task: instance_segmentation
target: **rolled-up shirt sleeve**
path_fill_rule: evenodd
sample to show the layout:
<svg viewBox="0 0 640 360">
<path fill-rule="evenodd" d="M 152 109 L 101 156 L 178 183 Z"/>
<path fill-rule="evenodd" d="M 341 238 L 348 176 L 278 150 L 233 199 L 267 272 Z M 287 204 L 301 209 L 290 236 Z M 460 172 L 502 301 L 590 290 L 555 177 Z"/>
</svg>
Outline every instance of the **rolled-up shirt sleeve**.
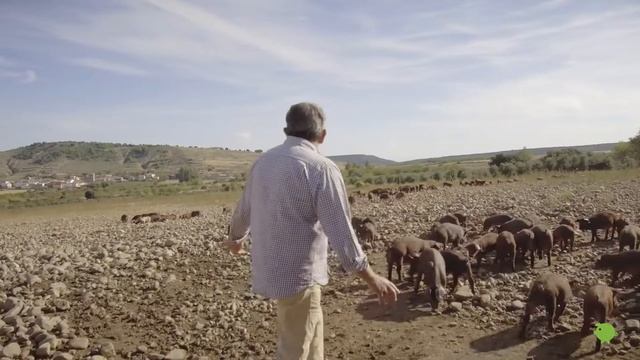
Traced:
<svg viewBox="0 0 640 360">
<path fill-rule="evenodd" d="M 251 205 L 250 201 L 251 193 L 251 174 L 245 184 L 245 188 L 232 216 L 229 231 L 228 240 L 238 243 L 244 240 L 250 232 L 250 217 Z"/>
<path fill-rule="evenodd" d="M 348 201 L 346 189 L 342 176 L 338 167 L 333 164 L 328 164 L 322 168 L 321 173 L 315 186 L 314 197 L 317 216 L 320 223 L 328 239 L 330 246 L 337 254 L 340 262 L 345 270 L 350 273 L 366 270 L 368 263 L 367 258 L 360 245 L 351 224 L 351 213 Z"/>
</svg>

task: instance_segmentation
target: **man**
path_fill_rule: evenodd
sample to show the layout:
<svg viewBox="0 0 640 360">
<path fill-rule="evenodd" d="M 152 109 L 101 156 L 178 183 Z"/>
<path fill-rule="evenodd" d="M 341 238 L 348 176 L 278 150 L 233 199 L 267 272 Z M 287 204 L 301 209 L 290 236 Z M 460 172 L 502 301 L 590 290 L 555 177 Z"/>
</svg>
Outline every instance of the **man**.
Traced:
<svg viewBox="0 0 640 360">
<path fill-rule="evenodd" d="M 242 196 L 233 215 L 227 245 L 233 253 L 242 253 L 244 241 L 251 231 L 252 275 L 253 291 L 268 298 L 277 299 L 279 336 L 277 349 L 278 359 L 323 359 L 323 319 L 320 301 L 320 286 L 328 283 L 327 247 L 329 243 L 336 253 L 344 269 L 361 277 L 378 296 L 381 304 L 391 304 L 397 300 L 398 289 L 390 282 L 372 271 L 351 226 L 351 214 L 344 183 L 339 168 L 330 160 L 319 154 L 317 147 L 324 142 L 326 136 L 324 111 L 318 106 L 310 103 L 299 103 L 291 107 L 286 115 L 285 142 L 263 154 L 253 165 Z"/>
</svg>

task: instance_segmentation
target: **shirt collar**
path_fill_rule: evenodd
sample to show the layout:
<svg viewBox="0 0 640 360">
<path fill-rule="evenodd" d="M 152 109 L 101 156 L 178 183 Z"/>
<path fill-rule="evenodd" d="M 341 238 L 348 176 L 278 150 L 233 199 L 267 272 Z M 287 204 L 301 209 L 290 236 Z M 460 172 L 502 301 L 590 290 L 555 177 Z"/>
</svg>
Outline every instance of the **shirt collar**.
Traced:
<svg viewBox="0 0 640 360">
<path fill-rule="evenodd" d="M 287 145 L 292 146 L 301 146 L 308 149 L 313 151 L 319 153 L 317 146 L 313 143 L 305 139 L 299 137 L 291 136 L 287 136 L 285 142 L 283 142 Z"/>
</svg>

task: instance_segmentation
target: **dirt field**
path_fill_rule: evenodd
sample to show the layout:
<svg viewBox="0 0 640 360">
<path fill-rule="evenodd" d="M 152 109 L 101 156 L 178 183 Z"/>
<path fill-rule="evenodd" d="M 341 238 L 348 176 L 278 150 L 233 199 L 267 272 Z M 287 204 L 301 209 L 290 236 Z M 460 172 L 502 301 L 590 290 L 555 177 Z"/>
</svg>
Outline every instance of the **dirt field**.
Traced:
<svg viewBox="0 0 640 360">
<path fill-rule="evenodd" d="M 220 206 L 199 205 L 204 217 L 142 225 L 122 224 L 112 203 L 101 216 L 98 210 L 82 214 L 28 217 L 28 213 L 3 219 L 0 230 L 0 303 L 4 302 L 0 336 L 4 357 L 84 358 L 93 355 L 115 358 L 153 359 L 182 358 L 182 348 L 188 357 L 218 359 L 273 358 L 276 338 L 274 302 L 250 294 L 249 256 L 233 257 L 220 246 L 229 217 Z M 396 306 L 386 309 L 377 304 L 360 280 L 341 274 L 336 263 L 332 263 L 332 281 L 323 290 L 326 359 L 559 359 L 640 358 L 639 335 L 625 330 L 625 319 L 640 319 L 640 292 L 625 280 L 617 286 L 625 290 L 620 298 L 621 315 L 615 319 L 618 332 L 626 332 L 617 344 L 605 345 L 601 354 L 591 354 L 595 343 L 594 336 L 582 338 L 577 332 L 582 324 L 582 294 L 589 285 L 610 280 L 610 273 L 593 269 L 593 264 L 600 254 L 617 251 L 617 242 L 600 242 L 593 246 L 580 236 L 574 254 L 559 254 L 556 249 L 551 269 L 541 260 L 532 271 L 520 265 L 516 273 L 497 274 L 491 265 L 484 265 L 476 279 L 479 293 L 491 296 L 489 304 L 479 305 L 476 298 L 462 293 L 448 296 L 443 309 L 456 299 L 463 307 L 456 312 L 431 313 L 424 292 L 415 298 L 410 285 L 399 284 L 403 292 Z M 634 223 L 640 223 L 640 181 L 631 178 L 619 180 L 565 179 L 473 187 L 456 187 L 410 194 L 402 200 L 374 201 L 358 198 L 353 215 L 373 217 L 383 238 L 423 232 L 439 215 L 462 210 L 471 216 L 471 231 L 476 230 L 484 217 L 496 211 L 537 218 L 537 222 L 552 226 L 563 216 L 582 217 L 604 209 L 619 212 Z M 543 308 L 532 320 L 526 341 L 517 340 L 517 329 L 523 309 L 511 309 L 515 300 L 525 301 L 530 281 L 545 271 L 559 272 L 574 282 L 572 299 L 556 333 L 545 332 Z M 379 273 L 387 273 L 383 252 L 370 252 L 370 261 Z M 183 213 L 195 207 L 165 204 L 160 207 L 165 212 Z M 124 206 L 125 212 L 151 210 L 151 204 Z"/>
</svg>

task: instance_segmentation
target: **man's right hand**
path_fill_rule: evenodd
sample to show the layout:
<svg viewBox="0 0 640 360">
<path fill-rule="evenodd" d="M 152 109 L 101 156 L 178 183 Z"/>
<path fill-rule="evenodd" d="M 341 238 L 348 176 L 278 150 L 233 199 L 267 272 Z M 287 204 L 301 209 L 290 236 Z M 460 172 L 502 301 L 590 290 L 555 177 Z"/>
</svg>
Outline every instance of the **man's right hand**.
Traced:
<svg viewBox="0 0 640 360">
<path fill-rule="evenodd" d="M 368 266 L 367 269 L 357 274 L 368 284 L 368 285 L 371 290 L 378 295 L 379 300 L 380 304 L 385 305 L 390 305 L 396 302 L 399 292 L 398 288 L 390 281 L 383 277 L 377 274 Z"/>
<path fill-rule="evenodd" d="M 229 249 L 231 253 L 237 255 L 241 254 L 245 254 L 247 252 L 243 249 L 243 245 L 244 241 L 237 242 L 229 240 L 225 240 L 227 241 L 224 241 L 224 245 Z"/>
</svg>

